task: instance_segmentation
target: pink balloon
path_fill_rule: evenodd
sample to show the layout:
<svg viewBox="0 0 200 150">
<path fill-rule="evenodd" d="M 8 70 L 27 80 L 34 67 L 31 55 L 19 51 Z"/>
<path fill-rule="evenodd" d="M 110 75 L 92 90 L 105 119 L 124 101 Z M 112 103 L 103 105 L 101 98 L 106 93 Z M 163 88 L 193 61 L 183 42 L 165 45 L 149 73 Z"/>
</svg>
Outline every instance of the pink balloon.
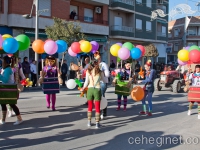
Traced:
<svg viewBox="0 0 200 150">
<path fill-rule="evenodd" d="M 78 55 L 72 51 L 71 47 L 69 47 L 68 52 L 70 56 L 75 57 Z"/>
<path fill-rule="evenodd" d="M 130 56 L 130 50 L 126 48 L 120 48 L 118 52 L 118 56 L 121 60 L 125 60 L 129 58 Z"/>
<path fill-rule="evenodd" d="M 0 47 L 2 47 L 3 41 L 2 35 L 0 33 Z"/>
<path fill-rule="evenodd" d="M 135 46 L 140 49 L 142 53 L 142 57 L 144 55 L 146 51 L 144 47 L 145 46 L 140 45 Z"/>
<path fill-rule="evenodd" d="M 184 62 L 178 59 L 177 60 L 180 66 L 181 64 L 182 66 L 187 64 L 187 62 Z"/>
<path fill-rule="evenodd" d="M 44 45 L 44 49 L 47 54 L 52 55 L 56 53 L 58 49 L 58 47 L 56 43 L 57 42 L 52 41 L 54 40 L 51 40 L 47 41 Z"/>
<path fill-rule="evenodd" d="M 47 39 L 45 42 L 45 43 L 49 41 L 53 41 L 51 39 Z"/>
</svg>

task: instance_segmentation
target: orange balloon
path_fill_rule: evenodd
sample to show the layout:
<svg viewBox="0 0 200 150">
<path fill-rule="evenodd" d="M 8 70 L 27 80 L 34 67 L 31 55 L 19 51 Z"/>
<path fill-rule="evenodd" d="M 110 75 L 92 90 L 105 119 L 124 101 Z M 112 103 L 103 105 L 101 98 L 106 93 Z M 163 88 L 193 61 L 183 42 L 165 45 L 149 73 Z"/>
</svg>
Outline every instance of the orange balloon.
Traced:
<svg viewBox="0 0 200 150">
<path fill-rule="evenodd" d="M 44 49 L 44 45 L 45 43 L 41 40 L 35 40 L 32 44 L 32 48 L 36 53 L 41 54 L 45 52 Z"/>
<path fill-rule="evenodd" d="M 141 86 L 137 86 L 133 88 L 131 92 L 131 96 L 133 100 L 137 101 L 141 101 L 144 97 L 145 95 L 143 88 L 139 87 Z"/>
<path fill-rule="evenodd" d="M 80 43 L 80 44 L 86 40 L 82 40 L 78 42 Z"/>
<path fill-rule="evenodd" d="M 0 49 L 1 50 L 3 50 L 1 46 Z"/>
</svg>

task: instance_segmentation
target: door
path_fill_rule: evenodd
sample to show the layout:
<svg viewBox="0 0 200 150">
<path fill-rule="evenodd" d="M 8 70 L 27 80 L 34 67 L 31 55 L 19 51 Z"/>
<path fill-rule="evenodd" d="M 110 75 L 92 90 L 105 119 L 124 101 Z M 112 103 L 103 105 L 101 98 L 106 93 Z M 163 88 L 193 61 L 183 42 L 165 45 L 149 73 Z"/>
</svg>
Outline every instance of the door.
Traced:
<svg viewBox="0 0 200 150">
<path fill-rule="evenodd" d="M 114 17 L 114 30 L 121 30 L 122 26 L 122 18 L 120 17 Z"/>
</svg>

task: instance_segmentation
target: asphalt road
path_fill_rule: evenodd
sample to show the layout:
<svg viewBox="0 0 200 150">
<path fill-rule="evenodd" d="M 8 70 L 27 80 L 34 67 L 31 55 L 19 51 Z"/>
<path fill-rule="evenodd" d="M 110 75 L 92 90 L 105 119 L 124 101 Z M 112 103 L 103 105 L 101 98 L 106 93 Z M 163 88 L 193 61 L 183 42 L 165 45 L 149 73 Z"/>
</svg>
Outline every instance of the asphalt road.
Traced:
<svg viewBox="0 0 200 150">
<path fill-rule="evenodd" d="M 164 91 L 154 93 L 153 100 L 153 116 L 150 117 L 137 115 L 142 108 L 141 102 L 134 102 L 129 96 L 127 111 L 115 111 L 117 104 L 115 92 L 113 87 L 107 89 L 106 97 L 109 101 L 108 108 L 108 117 L 101 122 L 102 127 L 99 129 L 95 129 L 95 125 L 89 128 L 87 126 L 87 109 L 85 105 L 82 105 L 86 100 L 77 96 L 80 92 L 76 91 L 69 91 L 62 89 L 61 93 L 57 94 L 56 111 L 54 112 L 46 108 L 45 101 L 45 95 L 40 91 L 32 91 L 22 92 L 17 105 L 20 109 L 24 123 L 18 126 L 13 126 L 13 124 L 16 120 L 17 117 L 7 118 L 7 123 L 4 125 L 0 125 L 0 149 L 5 149 L 36 150 L 57 150 L 76 149 L 87 150 L 91 149 L 104 150 L 137 150 L 141 149 L 150 150 L 170 149 L 179 150 L 187 149 L 194 150 L 199 150 L 200 146 L 200 120 L 197 119 L 197 105 L 195 105 L 193 110 L 194 114 L 187 117 L 188 101 L 185 93 L 175 94 L 165 89 Z M 94 117 L 92 122 L 95 123 Z"/>
</svg>

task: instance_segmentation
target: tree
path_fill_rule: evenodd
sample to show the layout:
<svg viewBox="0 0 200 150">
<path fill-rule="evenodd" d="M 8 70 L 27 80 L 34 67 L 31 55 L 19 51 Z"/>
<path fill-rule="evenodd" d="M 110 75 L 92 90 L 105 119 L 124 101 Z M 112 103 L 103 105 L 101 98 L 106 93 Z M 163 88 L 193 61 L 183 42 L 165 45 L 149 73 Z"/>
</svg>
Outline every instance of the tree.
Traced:
<svg viewBox="0 0 200 150">
<path fill-rule="evenodd" d="M 159 54 L 156 47 L 155 48 L 154 44 L 150 43 L 144 43 L 143 46 L 144 46 L 146 51 L 144 56 L 147 57 L 157 57 Z"/>
</svg>

